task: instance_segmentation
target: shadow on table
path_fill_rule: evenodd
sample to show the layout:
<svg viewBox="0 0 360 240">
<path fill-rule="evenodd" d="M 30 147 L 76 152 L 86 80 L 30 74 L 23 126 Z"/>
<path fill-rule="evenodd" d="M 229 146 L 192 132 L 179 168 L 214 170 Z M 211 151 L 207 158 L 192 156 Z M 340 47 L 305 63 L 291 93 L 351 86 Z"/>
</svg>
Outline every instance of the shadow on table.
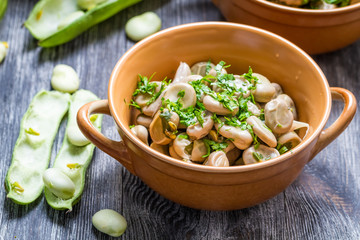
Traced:
<svg viewBox="0 0 360 240">
<path fill-rule="evenodd" d="M 7 215 L 9 219 L 21 218 L 29 213 L 35 208 L 38 206 L 42 199 L 43 195 L 41 194 L 35 201 L 27 205 L 21 205 L 14 203 L 11 199 L 7 198 L 5 199 L 3 207 L 4 211 L 7 212 Z"/>
</svg>

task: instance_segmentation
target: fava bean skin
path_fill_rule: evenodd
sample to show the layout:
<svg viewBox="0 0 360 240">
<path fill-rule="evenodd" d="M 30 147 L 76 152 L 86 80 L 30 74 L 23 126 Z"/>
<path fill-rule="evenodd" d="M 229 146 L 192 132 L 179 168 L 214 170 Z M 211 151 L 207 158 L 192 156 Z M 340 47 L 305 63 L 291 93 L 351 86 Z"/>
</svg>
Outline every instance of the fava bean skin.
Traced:
<svg viewBox="0 0 360 240">
<path fill-rule="evenodd" d="M 127 227 L 127 222 L 125 218 L 122 215 L 115 211 L 110 209 L 103 209 L 94 214 L 92 218 L 92 222 L 95 228 L 99 230 L 99 231 L 109 235 L 113 237 L 118 237 L 122 235 L 125 231 Z"/>
<path fill-rule="evenodd" d="M 62 64 L 58 64 L 53 70 L 53 72 L 51 80 L 51 84 L 54 89 L 59 91 L 62 92 L 72 93 L 78 90 L 80 81 L 78 76 L 75 70 L 71 67 L 67 65 Z"/>
<path fill-rule="evenodd" d="M 63 0 L 59 1 L 47 0 L 41 0 L 34 7 L 24 25 L 31 33 L 33 37 L 39 40 L 39 45 L 43 47 L 51 47 L 63 44 L 73 39 L 91 27 L 109 18 L 124 9 L 132 5 L 141 1 L 142 0 L 119 0 L 107 1 L 99 4 L 87 11 L 86 11 L 84 15 L 78 18 L 65 27 L 59 30 L 58 27 L 59 23 L 70 14 L 77 11 L 81 10 L 76 0 Z"/>
<path fill-rule="evenodd" d="M 0 0 L 0 20 L 2 19 L 6 11 L 7 5 L 7 0 Z"/>
<path fill-rule="evenodd" d="M 158 16 L 158 15 L 153 12 L 146 12 L 146 13 L 136 16 L 132 18 L 126 23 L 125 30 L 126 33 L 129 38 L 135 41 L 138 41 L 160 30 L 161 26 L 161 20 Z"/>
</svg>

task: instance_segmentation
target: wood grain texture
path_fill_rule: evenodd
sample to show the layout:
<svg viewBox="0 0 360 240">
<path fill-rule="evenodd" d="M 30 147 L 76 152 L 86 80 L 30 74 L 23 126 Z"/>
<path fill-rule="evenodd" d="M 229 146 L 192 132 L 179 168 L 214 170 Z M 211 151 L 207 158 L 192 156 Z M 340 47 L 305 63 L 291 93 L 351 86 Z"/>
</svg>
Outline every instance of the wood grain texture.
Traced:
<svg viewBox="0 0 360 240">
<path fill-rule="evenodd" d="M 56 211 L 47 205 L 42 196 L 34 203 L 27 206 L 19 206 L 6 199 L 5 189 L 0 190 L 0 239 L 80 239 L 112 239 L 93 228 L 91 218 L 94 213 L 103 208 L 111 208 L 123 214 L 128 222 L 128 229 L 121 239 L 327 239 L 360 239 L 360 149 L 359 136 L 360 120 L 358 112 L 348 129 L 306 166 L 299 178 L 282 193 L 270 200 L 257 206 L 243 210 L 222 212 L 194 210 L 174 203 L 165 199 L 150 189 L 105 153 L 96 150 L 91 164 L 86 175 L 86 183 L 82 199 L 74 208 L 72 212 Z M 134 44 L 125 37 L 124 26 L 129 18 L 147 11 L 154 11 L 160 15 L 163 21 L 163 28 L 196 21 L 225 20 L 209 0 L 145 0 L 141 3 L 129 8 L 86 32 L 71 42 L 61 46 L 49 49 L 37 48 L 36 42 L 22 25 L 36 1 L 10 0 L 5 18 L 0 23 L 0 40 L 9 41 L 10 49 L 7 58 L 0 66 L 0 108 L 3 115 L 0 125 L 1 157 L 0 177 L 3 182 L 11 160 L 12 150 L 18 135 L 20 121 L 33 96 L 41 89 L 50 89 L 50 79 L 53 67 L 60 63 L 72 65 L 80 75 L 82 88 L 91 90 L 101 98 L 107 98 L 107 83 L 113 67 L 119 58 Z M 360 40 L 352 45 L 339 51 L 313 57 L 328 77 L 330 86 L 337 86 L 349 89 L 360 99 Z M 103 133 L 110 138 L 119 139 L 113 121 L 108 117 L 104 117 Z M 53 148 L 52 161 L 61 146 L 65 127 L 64 121 Z M 329 122 L 333 122 L 341 112 L 342 104 L 334 103 Z"/>
</svg>

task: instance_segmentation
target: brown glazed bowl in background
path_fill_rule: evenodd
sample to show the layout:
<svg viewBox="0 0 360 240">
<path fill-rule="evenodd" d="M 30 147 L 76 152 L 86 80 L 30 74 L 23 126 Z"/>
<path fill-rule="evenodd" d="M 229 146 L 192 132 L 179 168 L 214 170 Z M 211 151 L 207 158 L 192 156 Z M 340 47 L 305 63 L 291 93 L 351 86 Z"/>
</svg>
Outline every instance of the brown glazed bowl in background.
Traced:
<svg viewBox="0 0 360 240">
<path fill-rule="evenodd" d="M 328 10 L 305 9 L 286 6 L 264 0 L 213 0 L 214 4 L 217 6 L 228 21 L 246 24 L 265 29 L 275 33 L 291 41 L 310 54 L 318 54 L 333 51 L 344 47 L 354 42 L 360 38 L 360 2 L 344 7 Z"/>
<path fill-rule="evenodd" d="M 166 198 L 178 203 L 192 208 L 214 210 L 231 210 L 245 208 L 262 202 L 280 193 L 297 178 L 305 165 L 321 150 L 332 141 L 347 127 L 356 112 L 356 100 L 350 91 L 340 88 L 329 88 L 327 80 L 319 67 L 307 54 L 290 42 L 272 33 L 250 26 L 220 22 L 203 22 L 183 25 L 164 30 L 141 41 L 128 50 L 117 63 L 110 78 L 108 90 L 108 100 L 100 100 L 85 105 L 79 110 L 77 120 L 81 130 L 96 146 L 116 159 L 132 173 L 137 176 L 151 188 Z M 206 61 L 210 59 L 216 63 L 223 60 L 232 65 L 227 72 L 240 74 L 248 71 L 250 65 L 255 72 L 261 73 L 282 86 L 285 93 L 289 94 L 295 102 L 300 120 L 310 124 L 310 128 L 303 142 L 290 152 L 265 162 L 249 165 L 229 167 L 214 167 L 187 163 L 159 153 L 140 141 L 130 130 L 130 114 L 129 103 L 138 81 L 138 74 L 149 76 L 156 72 L 153 80 L 162 80 L 165 76 L 172 78 L 181 60 L 191 65 L 200 61 Z M 118 142 L 109 139 L 96 130 L 91 124 L 90 114 L 101 113 L 111 115 L 117 125 L 122 141 Z M 340 98 L 345 104 L 342 114 L 329 128 L 323 130 L 331 110 L 331 95 Z"/>
</svg>

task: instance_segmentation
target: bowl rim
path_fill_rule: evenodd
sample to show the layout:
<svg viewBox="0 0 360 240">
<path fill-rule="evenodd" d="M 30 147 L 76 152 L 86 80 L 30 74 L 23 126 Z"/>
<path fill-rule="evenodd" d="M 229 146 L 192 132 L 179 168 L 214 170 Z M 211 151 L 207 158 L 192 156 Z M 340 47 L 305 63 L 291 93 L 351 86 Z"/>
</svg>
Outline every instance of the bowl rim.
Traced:
<svg viewBox="0 0 360 240">
<path fill-rule="evenodd" d="M 323 72 L 314 60 L 304 51 L 286 39 L 278 35 L 259 28 L 243 24 L 212 21 L 206 22 L 199 22 L 183 24 L 165 29 L 146 38 L 140 41 L 130 48 L 117 62 L 110 76 L 108 87 L 108 94 L 109 106 L 111 114 L 123 135 L 134 144 L 148 154 L 159 160 L 169 164 L 190 170 L 202 172 L 215 173 L 221 174 L 228 173 L 235 173 L 251 171 L 276 165 L 287 160 L 301 152 L 317 139 L 324 127 L 330 115 L 331 103 L 331 96 L 329 84 Z M 116 81 L 119 71 L 121 71 L 121 67 L 132 54 L 140 49 L 149 45 L 152 41 L 177 31 L 180 31 L 198 27 L 216 27 L 223 27 L 232 28 L 255 32 L 264 36 L 277 39 L 284 44 L 294 49 L 302 55 L 316 70 L 320 75 L 326 90 L 326 103 L 325 114 L 323 115 L 319 125 L 314 131 L 311 136 L 304 141 L 293 150 L 273 159 L 268 160 L 264 162 L 254 164 L 246 165 L 223 167 L 206 166 L 199 164 L 190 164 L 163 154 L 151 148 L 133 135 L 129 127 L 124 124 L 120 121 L 120 114 L 116 112 L 113 102 L 115 98 L 112 90 Z"/>
<path fill-rule="evenodd" d="M 296 14 L 302 14 L 321 15 L 336 15 L 342 13 L 342 14 L 354 11 L 360 10 L 360 2 L 343 7 L 341 7 L 333 9 L 320 9 L 322 10 L 316 9 L 309 9 L 293 7 L 284 5 L 277 3 L 272 2 L 265 0 L 255 0 L 253 2 L 261 6 L 284 12 L 290 12 Z"/>
</svg>

